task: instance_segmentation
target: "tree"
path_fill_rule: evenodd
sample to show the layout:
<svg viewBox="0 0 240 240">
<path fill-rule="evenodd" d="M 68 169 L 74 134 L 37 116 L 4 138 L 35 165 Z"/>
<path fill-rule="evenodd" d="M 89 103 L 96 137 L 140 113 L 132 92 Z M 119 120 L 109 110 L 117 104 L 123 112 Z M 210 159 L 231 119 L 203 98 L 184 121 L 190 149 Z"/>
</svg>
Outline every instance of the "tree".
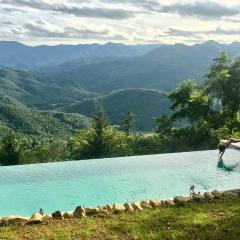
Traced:
<svg viewBox="0 0 240 240">
<path fill-rule="evenodd" d="M 229 69 L 229 76 L 227 83 L 224 87 L 224 94 L 222 98 L 222 103 L 225 110 L 229 115 L 232 119 L 236 118 L 238 111 L 239 113 L 240 105 L 240 55 L 233 60 L 233 61 Z"/>
<path fill-rule="evenodd" d="M 2 139 L 1 149 L 0 162 L 4 165 L 15 165 L 19 164 L 20 160 L 21 153 L 20 150 L 20 145 L 19 141 L 16 137 L 16 135 L 12 132 L 8 134 Z"/>
<path fill-rule="evenodd" d="M 106 117 L 106 113 L 104 109 L 103 104 L 104 103 L 100 102 L 99 101 L 96 113 L 92 120 L 93 129 L 93 133 L 94 133 L 92 138 L 88 139 L 89 145 L 91 149 L 92 154 L 97 158 L 100 158 L 104 156 L 104 151 L 106 146 L 104 140 L 104 131 L 107 127 L 108 126 L 108 122 Z"/>
<path fill-rule="evenodd" d="M 225 94 L 225 89 L 227 85 L 229 77 L 230 77 L 229 72 L 230 65 L 231 61 L 229 57 L 226 52 L 221 52 L 218 57 L 214 58 L 213 63 L 214 64 L 211 64 L 209 68 L 209 72 L 205 75 L 205 83 L 208 94 L 209 93 L 215 98 L 216 98 L 218 103 L 217 106 L 219 109 L 219 104 Z"/>
<path fill-rule="evenodd" d="M 169 136 L 171 134 L 172 126 L 172 121 L 170 116 L 162 114 L 159 118 L 156 119 L 157 125 L 156 133 L 163 135 Z"/>
<path fill-rule="evenodd" d="M 236 57 L 232 62 L 227 54 L 223 52 L 218 57 L 214 59 L 213 65 L 210 65 L 209 72 L 206 76 L 206 80 L 205 80 L 207 91 L 213 98 L 217 100 L 218 104 L 217 105 L 219 110 L 223 112 L 221 115 L 228 126 L 232 130 L 235 126 L 237 115 L 239 111 L 240 107 L 240 56 Z"/>
<path fill-rule="evenodd" d="M 134 113 L 130 112 L 126 112 L 128 113 L 123 114 L 123 130 L 127 136 L 131 136 L 130 135 L 133 129 L 134 125 L 134 117 L 135 117 Z"/>
<path fill-rule="evenodd" d="M 212 101 L 210 97 L 207 94 L 206 90 L 201 86 L 195 82 L 191 80 L 187 80 L 179 84 L 176 89 L 169 94 L 169 97 L 172 103 L 171 107 L 171 110 L 175 111 L 172 116 L 173 121 L 177 120 L 188 119 L 192 124 L 197 121 L 201 119 L 204 120 L 208 120 L 211 113 L 211 109 Z"/>
</svg>

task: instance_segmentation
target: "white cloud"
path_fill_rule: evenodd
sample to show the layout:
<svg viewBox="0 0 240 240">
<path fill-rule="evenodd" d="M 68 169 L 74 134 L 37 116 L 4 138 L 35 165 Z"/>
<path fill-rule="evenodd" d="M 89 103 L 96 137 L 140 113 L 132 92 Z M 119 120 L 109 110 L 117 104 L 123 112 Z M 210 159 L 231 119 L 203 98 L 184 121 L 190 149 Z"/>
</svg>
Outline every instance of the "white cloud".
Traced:
<svg viewBox="0 0 240 240">
<path fill-rule="evenodd" d="M 40 42 L 45 44 L 67 42 L 71 43 L 92 42 L 104 42 L 111 41 L 127 43 L 150 43 L 154 42 L 171 43 L 181 42 L 186 43 L 193 43 L 211 39 L 223 42 L 234 41 L 238 41 L 240 36 L 239 24 L 240 18 L 240 9 L 238 0 L 232 0 L 224 3 L 220 0 L 167 0 L 163 1 L 157 0 L 55 0 L 0 0 L 0 39 L 15 40 L 24 41 L 32 44 L 36 44 Z"/>
</svg>

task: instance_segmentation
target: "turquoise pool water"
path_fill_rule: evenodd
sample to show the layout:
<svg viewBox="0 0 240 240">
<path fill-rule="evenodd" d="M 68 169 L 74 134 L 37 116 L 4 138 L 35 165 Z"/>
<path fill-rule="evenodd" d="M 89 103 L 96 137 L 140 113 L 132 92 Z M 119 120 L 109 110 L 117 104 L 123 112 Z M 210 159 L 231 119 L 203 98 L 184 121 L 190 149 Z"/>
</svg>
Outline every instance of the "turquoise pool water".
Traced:
<svg viewBox="0 0 240 240">
<path fill-rule="evenodd" d="M 150 198 L 165 198 L 172 197 L 176 195 L 188 195 L 190 183 L 197 185 L 197 190 L 202 192 L 206 190 L 240 188 L 240 151 L 229 149 L 225 153 L 223 162 L 218 162 L 217 151 L 206 151 L 168 154 L 115 158 L 96 160 L 77 161 L 7 167 L 0 167 L 0 216 L 12 214 L 19 214 L 23 216 L 28 216 L 42 208 L 48 213 L 58 210 L 66 211 L 69 210 L 74 210 L 77 205 L 90 206 L 94 206 L 117 202 L 122 202 L 138 200 Z"/>
</svg>

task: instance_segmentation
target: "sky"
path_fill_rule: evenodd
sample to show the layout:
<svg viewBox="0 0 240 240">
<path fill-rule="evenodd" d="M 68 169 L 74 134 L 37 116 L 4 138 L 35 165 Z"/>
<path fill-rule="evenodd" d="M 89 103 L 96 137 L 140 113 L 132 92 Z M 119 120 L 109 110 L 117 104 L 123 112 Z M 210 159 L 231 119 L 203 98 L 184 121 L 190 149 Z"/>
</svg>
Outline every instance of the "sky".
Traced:
<svg viewBox="0 0 240 240">
<path fill-rule="evenodd" d="M 50 45 L 63 44 L 94 43 L 98 43 L 115 42 L 129 44 L 135 44 L 158 43 L 169 44 L 180 43 L 191 44 L 200 43 L 209 40 L 213 40 L 224 43 L 228 43 L 236 41 L 240 41 L 240 0 L 213 0 L 209 1 L 203 0 L 115 0 L 6 0 L 0 0 L 0 40 L 17 41 L 31 45 L 46 44 Z"/>
</svg>

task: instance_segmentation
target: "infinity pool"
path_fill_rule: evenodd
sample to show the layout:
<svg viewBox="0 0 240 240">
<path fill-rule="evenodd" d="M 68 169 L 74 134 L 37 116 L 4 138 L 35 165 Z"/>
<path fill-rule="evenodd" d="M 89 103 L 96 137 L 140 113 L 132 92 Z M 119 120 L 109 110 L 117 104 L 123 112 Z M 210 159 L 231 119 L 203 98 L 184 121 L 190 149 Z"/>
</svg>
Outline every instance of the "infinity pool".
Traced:
<svg viewBox="0 0 240 240">
<path fill-rule="evenodd" d="M 235 188 L 240 188 L 240 151 L 229 149 L 225 153 L 223 162 L 218 162 L 217 151 L 205 151 L 181 153 L 128 157 L 103 159 L 98 160 L 73 161 L 57 163 L 41 164 L 7 167 L 0 167 L 0 216 L 15 214 L 24 216 L 28 216 L 42 208 L 48 213 L 58 210 L 66 211 L 69 210 L 74 210 L 77 205 L 88 206 L 94 206 L 108 204 L 116 202 L 122 203 L 130 201 L 153 198 L 159 198 L 163 199 L 177 195 L 189 195 L 189 185 L 194 183 L 197 187 L 197 191 L 205 191 L 215 189 L 221 190 Z"/>
</svg>

